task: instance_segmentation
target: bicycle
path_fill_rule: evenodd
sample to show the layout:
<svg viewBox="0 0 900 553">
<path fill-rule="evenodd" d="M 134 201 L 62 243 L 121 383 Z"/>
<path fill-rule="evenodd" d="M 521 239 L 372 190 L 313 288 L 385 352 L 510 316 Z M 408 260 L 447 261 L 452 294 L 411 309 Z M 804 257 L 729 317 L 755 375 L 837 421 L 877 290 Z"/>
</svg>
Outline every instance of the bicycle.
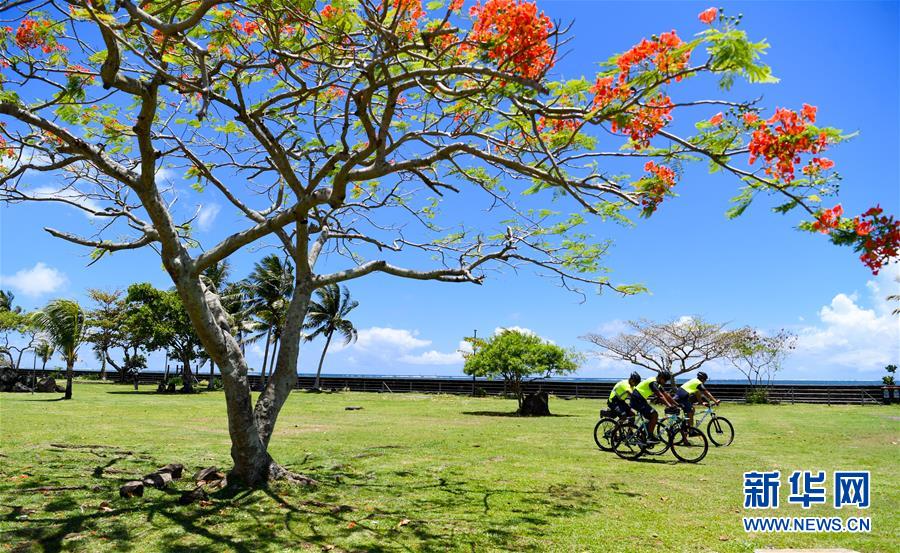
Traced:
<svg viewBox="0 0 900 553">
<path fill-rule="evenodd" d="M 594 440 L 599 449 L 603 451 L 613 451 L 611 439 L 617 423 L 617 419 L 613 415 L 612 410 L 602 410 L 600 419 L 594 427 Z"/>
<path fill-rule="evenodd" d="M 680 409 L 674 407 L 665 409 L 666 417 L 657 424 L 660 434 L 664 430 L 667 436 L 668 447 L 676 458 L 683 462 L 696 463 L 702 460 L 708 452 L 709 442 L 706 435 L 696 427 L 689 426 L 687 419 L 680 415 Z"/>
<path fill-rule="evenodd" d="M 699 429 L 706 418 L 711 417 L 706 428 L 706 433 L 712 443 L 717 447 L 724 447 L 729 445 L 733 442 L 734 436 L 734 429 L 732 423 L 727 419 L 716 414 L 711 403 L 706 403 L 707 408 L 699 419 L 695 418 L 695 427 Z"/>
<path fill-rule="evenodd" d="M 618 421 L 610 439 L 613 450 L 619 457 L 628 460 L 634 460 L 646 453 L 653 455 L 660 455 L 666 452 L 671 446 L 670 441 L 662 435 L 658 424 L 655 439 L 651 441 L 649 437 L 649 421 L 638 412 L 632 417 L 623 418 Z"/>
</svg>

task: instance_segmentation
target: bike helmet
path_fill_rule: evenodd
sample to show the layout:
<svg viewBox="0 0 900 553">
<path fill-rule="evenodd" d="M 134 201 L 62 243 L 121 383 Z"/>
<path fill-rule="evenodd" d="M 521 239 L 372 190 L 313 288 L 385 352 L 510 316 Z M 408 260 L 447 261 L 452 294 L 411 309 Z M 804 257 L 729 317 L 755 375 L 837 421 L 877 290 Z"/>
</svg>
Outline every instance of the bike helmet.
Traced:
<svg viewBox="0 0 900 553">
<path fill-rule="evenodd" d="M 708 378 L 708 374 L 702 371 L 701 371 L 697 373 L 697 378 L 703 382 L 705 382 Z"/>
<path fill-rule="evenodd" d="M 639 382 L 641 381 L 641 377 L 639 373 L 635 371 L 634 373 L 633 371 L 629 377 L 629 383 L 636 382 L 640 383 Z"/>
<path fill-rule="evenodd" d="M 664 381 L 668 381 L 672 379 L 672 373 L 667 370 L 663 370 L 658 373 L 658 377 L 663 377 Z"/>
</svg>

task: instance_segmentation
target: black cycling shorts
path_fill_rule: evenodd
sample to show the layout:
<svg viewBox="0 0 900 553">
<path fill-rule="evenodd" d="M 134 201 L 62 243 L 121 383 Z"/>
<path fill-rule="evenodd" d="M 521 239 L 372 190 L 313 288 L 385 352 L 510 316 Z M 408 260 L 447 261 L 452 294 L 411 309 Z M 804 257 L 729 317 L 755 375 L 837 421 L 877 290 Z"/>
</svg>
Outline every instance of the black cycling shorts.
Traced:
<svg viewBox="0 0 900 553">
<path fill-rule="evenodd" d="M 675 399 L 679 405 L 686 416 L 690 415 L 694 412 L 694 408 L 691 396 L 692 395 L 683 389 L 679 388 L 675 395 Z"/>
<path fill-rule="evenodd" d="M 608 401 L 608 405 L 609 409 L 613 411 L 616 416 L 621 417 L 626 416 L 630 414 L 630 409 L 625 401 L 619 397 L 615 397 Z"/>
<path fill-rule="evenodd" d="M 631 408 L 640 413 L 643 417 L 648 418 L 652 416 L 654 409 L 640 393 L 636 391 L 632 391 L 631 395 L 630 404 Z"/>
</svg>

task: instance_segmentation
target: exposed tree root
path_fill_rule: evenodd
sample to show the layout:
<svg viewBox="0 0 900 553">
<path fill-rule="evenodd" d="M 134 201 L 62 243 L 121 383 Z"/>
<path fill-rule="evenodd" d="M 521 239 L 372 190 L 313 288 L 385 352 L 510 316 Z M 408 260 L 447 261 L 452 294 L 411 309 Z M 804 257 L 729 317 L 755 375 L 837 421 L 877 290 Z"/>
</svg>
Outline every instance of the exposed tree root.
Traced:
<svg viewBox="0 0 900 553">
<path fill-rule="evenodd" d="M 317 481 L 311 478 L 291 471 L 272 461 L 269 467 L 269 481 L 286 481 L 295 485 L 308 486 L 310 487 L 319 485 Z"/>
</svg>

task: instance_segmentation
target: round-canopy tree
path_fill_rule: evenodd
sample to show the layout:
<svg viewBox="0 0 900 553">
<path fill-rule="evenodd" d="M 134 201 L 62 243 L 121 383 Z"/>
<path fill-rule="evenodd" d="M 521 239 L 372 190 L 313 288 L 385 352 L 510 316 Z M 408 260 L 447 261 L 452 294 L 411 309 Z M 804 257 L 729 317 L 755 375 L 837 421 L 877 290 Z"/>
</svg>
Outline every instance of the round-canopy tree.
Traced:
<svg viewBox="0 0 900 553">
<path fill-rule="evenodd" d="M 580 357 L 555 344 L 544 340 L 535 334 L 512 330 L 503 330 L 482 343 L 482 346 L 466 357 L 464 370 L 466 374 L 481 377 L 502 377 L 518 401 L 518 414 L 536 414 L 525 408 L 523 382 L 571 373 L 578 369 Z"/>
<path fill-rule="evenodd" d="M 484 4 L 454 0 L 443 6 L 418 0 L 165 0 L 73 0 L 67 3 L 28 0 L 12 4 L 0 33 L 0 148 L 5 156 L 0 195 L 7 202 L 57 201 L 91 213 L 103 231 L 87 236 L 50 228 L 53 235 L 94 249 L 95 256 L 148 246 L 156 248 L 211 359 L 220 367 L 225 390 L 234 464 L 231 480 L 254 484 L 285 473 L 267 452 L 277 416 L 295 382 L 302 322 L 312 290 L 376 272 L 410 279 L 479 283 L 490 266 L 532 264 L 568 287 L 592 283 L 630 294 L 640 288 L 610 284 L 600 269 L 606 242 L 594 243 L 581 229 L 587 213 L 623 222 L 631 212 L 650 216 L 670 194 L 685 164 L 698 159 L 737 178 L 742 187 L 731 215 L 738 215 L 761 193 L 783 198 L 780 211 L 801 210 L 809 219 L 802 228 L 826 233 L 837 243 L 854 245 L 873 269 L 897 254 L 898 223 L 875 209 L 855 218 L 844 217 L 838 205 L 825 210 L 821 200 L 834 192 L 836 176 L 823 152 L 843 138 L 838 130 L 818 125 L 816 108 L 768 110 L 727 96 L 673 101 L 669 94 L 685 79 L 713 73 L 725 90 L 737 78 L 773 83 L 769 68 L 758 61 L 768 44 L 751 41 L 735 19 L 708 9 L 687 41 L 673 31 L 650 37 L 606 61 L 598 74 L 561 83 L 551 73 L 566 33 L 528 0 L 487 0 Z M 255 405 L 251 402 L 245 361 L 218 296 L 201 279 L 204 270 L 256 241 L 276 241 L 296 270 L 273 374 Z M 181 211 L 161 169 L 193 179 L 197 194 L 214 195 L 246 220 L 245 226 L 199 252 L 190 230 L 197 213 Z M 467 210 L 485 209 L 480 217 L 451 220 L 437 210 L 448 193 L 464 193 Z M 33 172 L 55 176 L 58 194 L 31 191 L 22 177 Z M 677 115 L 698 120 L 694 136 L 678 136 L 668 125 Z"/>
</svg>

